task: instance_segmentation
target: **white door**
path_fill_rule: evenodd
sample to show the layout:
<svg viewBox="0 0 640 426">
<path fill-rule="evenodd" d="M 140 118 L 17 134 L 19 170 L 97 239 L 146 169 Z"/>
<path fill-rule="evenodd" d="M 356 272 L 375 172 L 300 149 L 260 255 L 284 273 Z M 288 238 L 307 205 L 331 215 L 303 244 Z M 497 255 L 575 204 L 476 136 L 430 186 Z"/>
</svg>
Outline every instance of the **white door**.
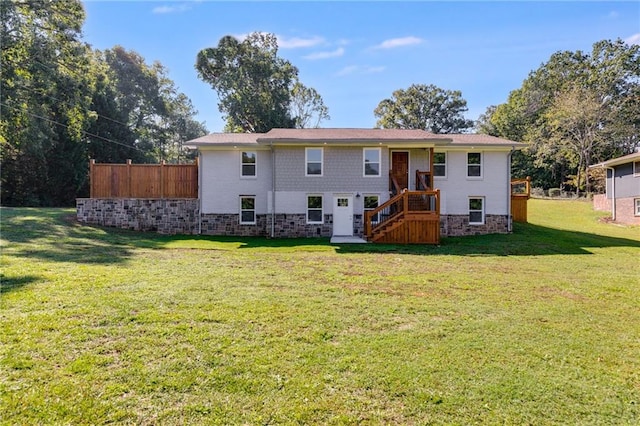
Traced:
<svg viewBox="0 0 640 426">
<path fill-rule="evenodd" d="M 333 236 L 353 236 L 353 196 L 334 196 L 333 211 Z"/>
</svg>

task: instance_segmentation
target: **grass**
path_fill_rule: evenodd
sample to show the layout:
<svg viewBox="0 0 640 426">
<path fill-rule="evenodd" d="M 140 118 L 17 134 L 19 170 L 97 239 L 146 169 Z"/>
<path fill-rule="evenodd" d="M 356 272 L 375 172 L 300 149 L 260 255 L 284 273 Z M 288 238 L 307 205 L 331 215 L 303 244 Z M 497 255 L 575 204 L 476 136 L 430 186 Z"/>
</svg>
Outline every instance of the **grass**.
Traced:
<svg viewBox="0 0 640 426">
<path fill-rule="evenodd" d="M 166 424 L 639 424 L 640 418 L 640 228 L 601 223 L 587 202 L 530 200 L 530 224 L 516 224 L 514 234 L 444 239 L 442 246 L 330 245 L 327 240 L 280 240 L 154 235 L 79 225 L 72 220 L 73 210 L 1 208 L 2 264 L 0 358 L 0 422 L 4 424 L 82 424 L 113 423 Z"/>
</svg>

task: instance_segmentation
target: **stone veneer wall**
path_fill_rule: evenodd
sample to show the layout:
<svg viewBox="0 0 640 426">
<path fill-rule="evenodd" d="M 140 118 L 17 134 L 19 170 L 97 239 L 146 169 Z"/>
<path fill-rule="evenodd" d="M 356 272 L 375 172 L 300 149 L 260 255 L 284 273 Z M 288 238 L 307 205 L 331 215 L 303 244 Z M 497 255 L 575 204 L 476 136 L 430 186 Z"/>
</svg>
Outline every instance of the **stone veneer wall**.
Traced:
<svg viewBox="0 0 640 426">
<path fill-rule="evenodd" d="M 197 234 L 199 230 L 199 204 L 198 199 L 76 199 L 78 222 L 142 231 L 153 231 L 164 234 Z M 243 225 L 239 223 L 239 214 L 203 214 L 201 218 L 201 234 L 208 235 L 248 236 L 269 236 L 271 229 L 270 215 L 256 215 L 256 225 Z M 440 221 L 441 236 L 456 236 L 477 235 L 493 233 L 508 233 L 508 225 L 509 217 L 505 215 L 485 215 L 485 225 L 468 225 L 468 215 L 442 215 Z M 332 214 L 324 215 L 324 224 L 306 224 L 306 214 L 277 214 L 275 220 L 275 238 L 312 237 L 332 237 L 333 219 Z M 354 235 L 363 236 L 363 215 L 354 215 Z M 638 223 L 640 218 L 630 214 L 629 223 Z"/>
<path fill-rule="evenodd" d="M 239 214 L 202 214 L 201 223 L 201 234 L 206 235 L 231 236 L 267 236 L 269 219 L 269 215 L 256 215 L 256 225 L 239 224 Z"/>
<path fill-rule="evenodd" d="M 77 217 L 78 221 L 84 223 L 115 227 L 140 231 L 155 231 L 162 234 L 197 234 L 198 227 L 199 204 L 197 199 L 141 199 L 115 198 L 111 199 L 95 198 L 76 199 Z"/>
<path fill-rule="evenodd" d="M 496 233 L 509 233 L 508 228 L 509 216 L 505 215 L 485 215 L 485 224 L 481 225 L 469 225 L 469 215 L 442 215 L 440 219 L 440 226 L 441 236 L 445 237 L 459 236 L 480 235 Z"/>
</svg>

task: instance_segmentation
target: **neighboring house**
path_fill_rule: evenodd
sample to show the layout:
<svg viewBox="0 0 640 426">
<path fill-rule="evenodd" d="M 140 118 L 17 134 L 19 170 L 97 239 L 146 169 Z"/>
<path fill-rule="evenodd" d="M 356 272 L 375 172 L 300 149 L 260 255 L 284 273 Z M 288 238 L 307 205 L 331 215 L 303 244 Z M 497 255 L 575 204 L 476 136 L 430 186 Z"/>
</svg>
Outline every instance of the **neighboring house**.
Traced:
<svg viewBox="0 0 640 426">
<path fill-rule="evenodd" d="M 606 194 L 598 195 L 594 197 L 594 208 L 598 210 L 610 210 L 612 219 L 618 222 L 630 224 L 640 224 L 640 151 L 632 154 L 609 160 L 589 167 L 591 168 L 606 168 Z"/>
<path fill-rule="evenodd" d="M 522 148 L 524 144 L 480 134 L 456 134 L 438 135 L 419 130 L 377 129 L 274 129 L 264 134 L 236 134 L 214 133 L 185 143 L 198 150 L 200 215 L 199 232 L 203 234 L 285 237 L 363 236 L 372 241 L 407 243 L 439 243 L 440 235 L 449 236 L 511 232 L 510 198 L 510 171 L 512 150 Z"/>
</svg>

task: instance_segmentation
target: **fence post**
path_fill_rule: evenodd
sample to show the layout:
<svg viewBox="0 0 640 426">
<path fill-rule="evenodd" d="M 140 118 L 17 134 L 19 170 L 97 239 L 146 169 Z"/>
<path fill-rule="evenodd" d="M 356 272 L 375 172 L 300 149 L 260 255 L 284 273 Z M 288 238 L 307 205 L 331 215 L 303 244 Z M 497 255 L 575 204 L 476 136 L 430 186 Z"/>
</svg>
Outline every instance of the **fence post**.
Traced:
<svg viewBox="0 0 640 426">
<path fill-rule="evenodd" d="M 160 164 L 160 198 L 163 199 L 164 199 L 164 189 L 165 185 L 164 178 L 164 173 L 165 160 L 162 160 Z"/>
<path fill-rule="evenodd" d="M 94 198 L 94 186 L 95 182 L 94 171 L 95 159 L 90 159 L 89 183 L 90 187 L 90 198 Z"/>
<path fill-rule="evenodd" d="M 127 198 L 132 198 L 131 195 L 131 168 L 132 160 L 128 158 L 126 162 L 127 166 Z"/>
</svg>

